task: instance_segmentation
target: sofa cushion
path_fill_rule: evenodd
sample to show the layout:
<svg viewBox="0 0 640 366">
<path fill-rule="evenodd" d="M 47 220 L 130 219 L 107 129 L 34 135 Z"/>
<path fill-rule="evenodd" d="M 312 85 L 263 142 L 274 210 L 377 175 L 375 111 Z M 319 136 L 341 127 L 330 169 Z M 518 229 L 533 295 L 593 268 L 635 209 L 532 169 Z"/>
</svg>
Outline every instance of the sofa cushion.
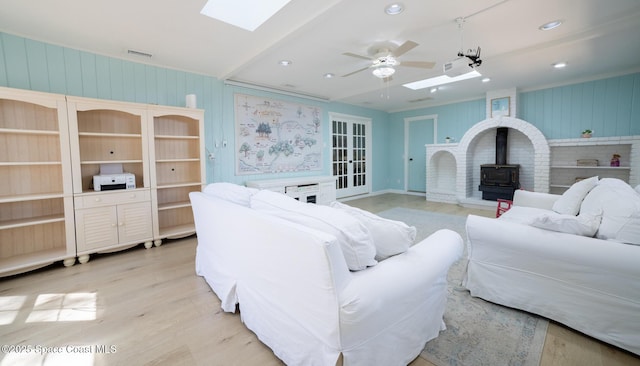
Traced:
<svg viewBox="0 0 640 366">
<path fill-rule="evenodd" d="M 340 210 L 331 207 L 301 202 L 283 194 L 266 190 L 261 190 L 250 198 L 251 208 L 275 216 L 331 234 L 337 238 L 349 269 L 355 271 L 364 269 L 378 263 L 375 259 L 376 251 L 373 240 L 366 226 L 361 223 L 350 215 Z"/>
<path fill-rule="evenodd" d="M 562 195 L 553 205 L 553 211 L 554 211 L 560 214 L 574 215 L 574 216 L 578 214 L 583 200 L 588 193 L 597 185 L 599 177 L 595 176 L 575 183 L 566 191 Z"/>
<path fill-rule="evenodd" d="M 209 195 L 237 204 L 247 207 L 250 207 L 250 200 L 252 195 L 258 192 L 256 188 L 251 188 L 231 183 L 223 182 L 219 182 L 217 183 L 211 183 L 204 188 L 203 192 Z"/>
<path fill-rule="evenodd" d="M 335 201 L 329 205 L 332 207 L 340 210 L 350 215 L 366 226 L 373 240 L 376 250 L 376 254 L 375 259 L 379 261 L 383 260 L 391 256 L 405 252 L 415 241 L 416 233 L 416 228 L 408 225 L 403 222 L 384 218 L 364 210 Z"/>
<path fill-rule="evenodd" d="M 596 236 L 597 238 L 616 241 L 633 244 L 640 245 L 640 197 L 633 188 L 621 180 L 612 178 L 604 178 L 598 184 L 585 198 L 580 209 L 581 213 L 590 214 L 592 215 L 602 211 L 602 220 Z"/>
</svg>

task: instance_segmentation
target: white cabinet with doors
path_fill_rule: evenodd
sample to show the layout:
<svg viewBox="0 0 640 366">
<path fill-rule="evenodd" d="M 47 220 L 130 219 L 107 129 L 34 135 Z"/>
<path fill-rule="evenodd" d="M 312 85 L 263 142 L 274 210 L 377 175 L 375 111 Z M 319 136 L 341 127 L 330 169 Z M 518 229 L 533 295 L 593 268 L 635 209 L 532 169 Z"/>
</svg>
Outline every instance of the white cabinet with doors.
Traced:
<svg viewBox="0 0 640 366">
<path fill-rule="evenodd" d="M 146 247 L 150 248 L 152 244 L 152 236 L 151 203 L 149 190 L 122 190 L 100 193 L 79 195 L 75 197 L 77 244 L 77 253 L 80 263 L 87 262 L 91 253 L 100 252 L 108 252 L 112 250 L 120 250 L 144 242 Z"/>
</svg>

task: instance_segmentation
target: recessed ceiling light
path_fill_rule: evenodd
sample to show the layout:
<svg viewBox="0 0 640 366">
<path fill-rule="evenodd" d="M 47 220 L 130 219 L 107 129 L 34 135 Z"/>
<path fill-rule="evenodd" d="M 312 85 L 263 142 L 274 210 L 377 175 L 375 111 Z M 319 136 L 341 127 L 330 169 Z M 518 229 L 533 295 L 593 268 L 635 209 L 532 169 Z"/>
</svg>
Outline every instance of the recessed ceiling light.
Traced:
<svg viewBox="0 0 640 366">
<path fill-rule="evenodd" d="M 439 90 L 437 89 L 439 88 L 435 87 L 430 89 L 430 93 L 435 93 Z"/>
<path fill-rule="evenodd" d="M 491 79 L 487 77 L 485 79 L 484 77 L 481 81 L 484 83 L 486 83 L 490 81 Z"/>
<path fill-rule="evenodd" d="M 553 67 L 557 69 L 559 69 L 563 68 L 567 66 L 567 63 L 565 62 L 558 62 L 551 65 L 553 66 Z"/>
<path fill-rule="evenodd" d="M 553 29 L 561 25 L 563 21 L 559 20 L 555 20 L 544 24 L 539 27 L 539 29 L 545 31 Z"/>
<path fill-rule="evenodd" d="M 279 65 L 284 66 L 288 66 L 292 64 L 292 61 L 288 60 L 280 60 L 278 63 Z"/>
<path fill-rule="evenodd" d="M 334 77 L 336 75 L 332 73 L 327 73 L 323 75 L 323 77 L 329 79 Z"/>
<path fill-rule="evenodd" d="M 404 6 L 400 3 L 395 3 L 388 5 L 385 9 L 385 13 L 389 15 L 396 15 L 402 13 L 404 10 Z"/>
</svg>

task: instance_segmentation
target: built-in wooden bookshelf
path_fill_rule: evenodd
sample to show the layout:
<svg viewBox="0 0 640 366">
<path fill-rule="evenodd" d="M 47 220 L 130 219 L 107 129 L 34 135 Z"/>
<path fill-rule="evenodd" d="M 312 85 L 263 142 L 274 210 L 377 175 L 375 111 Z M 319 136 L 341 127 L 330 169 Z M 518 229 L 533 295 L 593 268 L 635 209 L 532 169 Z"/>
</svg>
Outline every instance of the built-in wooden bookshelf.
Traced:
<svg viewBox="0 0 640 366">
<path fill-rule="evenodd" d="M 5 88 L 0 88 L 0 174 L 3 178 L 0 182 L 0 276 L 5 276 L 44 266 L 60 260 L 67 266 L 75 264 L 75 240 L 73 226 L 73 212 L 71 170 L 69 148 L 66 101 L 64 96 Z"/>
<path fill-rule="evenodd" d="M 143 243 L 150 248 L 152 243 L 151 199 L 149 181 L 148 133 L 146 116 L 146 106 L 137 104 L 67 97 L 68 104 L 71 139 L 71 153 L 74 170 L 74 195 L 77 250 L 77 254 L 81 263 L 87 262 L 91 253 L 119 250 Z M 101 174 L 101 166 L 105 164 L 115 164 L 122 167 L 122 172 L 134 174 L 136 184 L 134 189 L 107 191 L 97 191 L 92 178 Z"/>
<path fill-rule="evenodd" d="M 170 107 L 75 97 L 0 87 L 0 174 L 3 178 L 0 182 L 0 277 L 22 272 L 61 260 L 67 265 L 74 265 L 77 256 L 81 263 L 88 261 L 90 254 L 116 251 L 143 243 L 148 248 L 161 244 L 163 238 L 174 238 L 194 234 L 195 228 L 188 193 L 202 190 L 206 181 L 204 135 L 204 110 Z M 118 167 L 135 176 L 135 188 L 111 190 L 96 189 L 93 177 L 101 174 L 101 166 Z"/>
<path fill-rule="evenodd" d="M 154 243 L 159 246 L 164 238 L 175 238 L 193 234 L 195 230 L 194 220 L 188 194 L 193 191 L 201 191 L 206 181 L 206 174 L 204 138 L 204 114 L 202 110 L 182 108 L 154 107 L 149 110 L 149 126 L 153 137 L 150 143 L 151 169 L 151 182 L 153 201 Z"/>
</svg>

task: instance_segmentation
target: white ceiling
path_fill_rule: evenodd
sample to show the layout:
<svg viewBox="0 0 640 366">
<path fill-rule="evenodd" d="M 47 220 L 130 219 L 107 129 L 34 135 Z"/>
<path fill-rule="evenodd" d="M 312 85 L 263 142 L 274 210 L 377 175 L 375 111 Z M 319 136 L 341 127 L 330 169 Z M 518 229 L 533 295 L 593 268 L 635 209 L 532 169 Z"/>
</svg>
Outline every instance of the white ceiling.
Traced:
<svg viewBox="0 0 640 366">
<path fill-rule="evenodd" d="M 100 1 L 74 0 L 0 0 L 0 31 L 50 43 L 123 59 L 203 74 L 225 80 L 229 79 L 386 111 L 406 110 L 483 97 L 487 91 L 515 87 L 522 91 L 640 71 L 640 1 L 636 0 L 401 0 L 407 10 L 396 16 L 385 15 L 384 9 L 392 0 L 294 0 L 254 32 L 243 30 L 199 14 L 207 0 L 122 0 Z M 391 82 L 385 84 L 367 70 L 348 77 L 340 76 L 368 65 L 368 61 L 343 55 L 347 52 L 365 55 L 372 46 L 385 43 L 400 44 L 407 40 L 416 41 L 420 45 L 399 58 L 403 61 L 435 61 L 437 66 L 430 70 L 399 67 Z M 433 95 L 427 90 L 413 91 L 400 84 L 440 75 L 443 63 L 454 59 L 461 46 L 466 50 L 481 46 L 483 64 L 477 69 L 492 80 L 483 84 L 479 78 L 446 85 Z M 565 21 L 561 27 L 545 32 L 538 30 L 539 25 L 557 19 Z M 561 70 L 552 69 L 551 63 L 565 60 L 570 66 Z M 151 53 L 153 58 L 129 55 L 127 49 Z M 462 32 L 455 21 L 459 17 L 466 18 Z M 277 63 L 284 58 L 294 63 L 286 68 Z M 335 73 L 336 77 L 329 79 L 322 77 L 326 73 Z"/>
</svg>

